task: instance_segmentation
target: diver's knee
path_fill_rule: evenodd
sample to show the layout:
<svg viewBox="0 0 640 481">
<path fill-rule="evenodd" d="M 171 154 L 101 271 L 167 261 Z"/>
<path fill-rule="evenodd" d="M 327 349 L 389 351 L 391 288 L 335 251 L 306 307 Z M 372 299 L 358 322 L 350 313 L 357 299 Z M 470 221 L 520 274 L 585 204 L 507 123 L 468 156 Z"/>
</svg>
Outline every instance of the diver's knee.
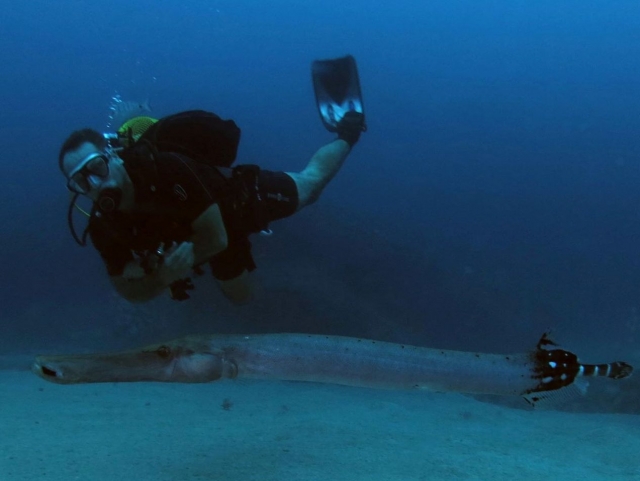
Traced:
<svg viewBox="0 0 640 481">
<path fill-rule="evenodd" d="M 295 183 L 298 195 L 298 206 L 297 211 L 316 202 L 319 198 L 323 190 L 324 186 L 320 179 L 317 178 L 317 176 L 305 175 L 305 173 L 287 173 L 291 176 Z"/>
<path fill-rule="evenodd" d="M 305 207 L 313 204 L 319 199 L 323 189 L 310 189 L 301 193 L 299 190 L 298 206 L 297 210 L 300 210 Z"/>
<path fill-rule="evenodd" d="M 235 304 L 241 305 L 250 301 L 252 297 L 252 289 L 248 277 L 248 273 L 246 270 L 237 277 L 226 281 L 219 281 L 219 285 L 225 297 Z"/>
</svg>

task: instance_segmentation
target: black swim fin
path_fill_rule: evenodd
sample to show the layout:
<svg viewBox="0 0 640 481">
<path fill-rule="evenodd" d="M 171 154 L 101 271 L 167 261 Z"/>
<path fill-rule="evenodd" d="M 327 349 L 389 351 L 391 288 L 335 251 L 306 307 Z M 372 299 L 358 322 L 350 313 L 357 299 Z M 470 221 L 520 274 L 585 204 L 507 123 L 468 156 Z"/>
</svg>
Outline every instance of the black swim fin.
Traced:
<svg viewBox="0 0 640 481">
<path fill-rule="evenodd" d="M 334 59 L 322 60 L 317 60 L 312 63 L 312 77 L 318 111 L 326 129 L 331 132 L 336 132 L 338 123 L 348 111 L 356 111 L 364 115 L 364 108 L 356 62 L 354 56 L 348 55 L 347 56 Z"/>
</svg>

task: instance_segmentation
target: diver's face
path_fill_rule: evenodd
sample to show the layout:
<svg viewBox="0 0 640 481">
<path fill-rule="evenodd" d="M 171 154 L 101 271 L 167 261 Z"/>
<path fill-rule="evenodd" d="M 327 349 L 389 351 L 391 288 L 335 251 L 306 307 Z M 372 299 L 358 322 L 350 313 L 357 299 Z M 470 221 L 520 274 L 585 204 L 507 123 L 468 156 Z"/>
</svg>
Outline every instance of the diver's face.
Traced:
<svg viewBox="0 0 640 481">
<path fill-rule="evenodd" d="M 85 195 L 96 202 L 101 191 L 106 188 L 122 188 L 124 171 L 121 160 L 117 155 L 100 150 L 93 143 L 85 142 L 76 149 L 65 154 L 63 158 L 63 170 L 68 182 L 67 186 L 71 191 Z"/>
</svg>

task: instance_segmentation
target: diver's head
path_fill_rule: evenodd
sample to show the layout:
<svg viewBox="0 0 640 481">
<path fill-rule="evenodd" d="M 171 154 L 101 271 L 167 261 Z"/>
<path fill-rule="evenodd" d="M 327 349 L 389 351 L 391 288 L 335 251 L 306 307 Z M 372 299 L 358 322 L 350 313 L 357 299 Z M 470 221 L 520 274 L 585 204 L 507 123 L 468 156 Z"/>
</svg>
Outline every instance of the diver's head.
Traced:
<svg viewBox="0 0 640 481">
<path fill-rule="evenodd" d="M 85 195 L 95 202 L 99 210 L 110 212 L 119 208 L 124 188 L 128 177 L 122 161 L 108 146 L 107 142 L 102 134 L 91 129 L 84 129 L 72 133 L 62 146 L 59 156 L 59 167 L 67 179 L 67 188 L 74 193 Z"/>
</svg>

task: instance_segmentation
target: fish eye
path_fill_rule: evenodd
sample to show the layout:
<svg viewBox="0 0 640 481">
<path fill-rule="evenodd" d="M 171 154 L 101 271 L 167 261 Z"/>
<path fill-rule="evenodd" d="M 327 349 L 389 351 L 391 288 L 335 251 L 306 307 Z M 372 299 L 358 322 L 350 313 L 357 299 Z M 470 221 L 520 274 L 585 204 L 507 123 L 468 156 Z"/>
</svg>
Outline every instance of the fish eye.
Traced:
<svg viewBox="0 0 640 481">
<path fill-rule="evenodd" d="M 164 345 L 161 346 L 156 349 L 156 352 L 160 357 L 165 358 L 169 357 L 171 354 L 171 350 L 168 346 Z"/>
</svg>

